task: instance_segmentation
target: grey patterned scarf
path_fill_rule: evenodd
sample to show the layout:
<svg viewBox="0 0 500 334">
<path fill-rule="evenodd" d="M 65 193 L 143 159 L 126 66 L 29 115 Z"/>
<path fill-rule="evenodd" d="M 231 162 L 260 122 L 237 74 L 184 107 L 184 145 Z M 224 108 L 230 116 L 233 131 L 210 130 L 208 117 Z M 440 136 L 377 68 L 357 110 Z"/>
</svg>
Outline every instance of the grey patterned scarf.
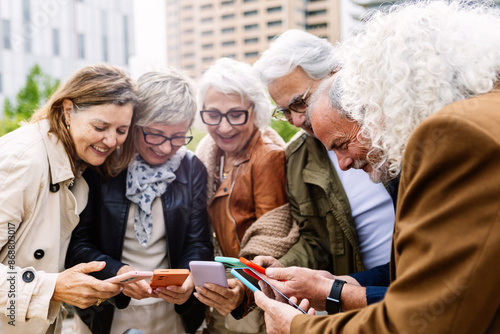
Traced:
<svg viewBox="0 0 500 334">
<path fill-rule="evenodd" d="M 135 213 L 134 222 L 134 227 L 138 241 L 142 246 L 147 246 L 152 233 L 152 219 L 151 210 L 154 199 L 164 194 L 167 189 L 168 184 L 172 183 L 176 178 L 175 172 L 179 167 L 188 149 L 183 146 L 167 161 L 160 165 L 153 166 L 144 161 L 140 155 L 137 155 L 134 161 L 128 169 L 126 192 L 126 197 L 132 202 L 138 205 L 138 209 Z"/>
</svg>

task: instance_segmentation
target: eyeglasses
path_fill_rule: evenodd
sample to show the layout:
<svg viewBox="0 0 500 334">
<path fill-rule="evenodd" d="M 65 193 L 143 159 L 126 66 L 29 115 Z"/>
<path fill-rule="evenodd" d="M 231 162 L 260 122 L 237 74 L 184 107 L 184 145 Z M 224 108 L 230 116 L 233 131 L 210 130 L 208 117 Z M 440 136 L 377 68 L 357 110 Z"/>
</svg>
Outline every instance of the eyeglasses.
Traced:
<svg viewBox="0 0 500 334">
<path fill-rule="evenodd" d="M 315 81 L 314 78 L 310 84 L 306 91 L 301 98 L 299 98 L 290 103 L 288 107 L 282 109 L 276 108 L 274 109 L 272 117 L 279 120 L 286 121 L 291 120 L 291 111 L 299 113 L 305 113 L 307 109 L 308 105 L 306 101 L 308 97 L 307 96 L 311 88 Z"/>
<path fill-rule="evenodd" d="M 202 120 L 205 124 L 210 125 L 220 125 L 222 118 L 226 118 L 227 122 L 232 125 L 243 125 L 247 123 L 249 113 L 251 112 L 252 108 L 248 110 L 231 110 L 224 114 L 218 111 L 206 110 L 201 110 L 200 112 Z"/>
<path fill-rule="evenodd" d="M 158 134 L 147 132 L 141 127 L 142 132 L 144 137 L 144 141 L 148 144 L 153 145 L 160 145 L 166 142 L 166 141 L 170 141 L 171 146 L 174 147 L 180 147 L 188 144 L 192 141 L 193 137 L 194 136 L 180 136 L 168 137 Z"/>
</svg>

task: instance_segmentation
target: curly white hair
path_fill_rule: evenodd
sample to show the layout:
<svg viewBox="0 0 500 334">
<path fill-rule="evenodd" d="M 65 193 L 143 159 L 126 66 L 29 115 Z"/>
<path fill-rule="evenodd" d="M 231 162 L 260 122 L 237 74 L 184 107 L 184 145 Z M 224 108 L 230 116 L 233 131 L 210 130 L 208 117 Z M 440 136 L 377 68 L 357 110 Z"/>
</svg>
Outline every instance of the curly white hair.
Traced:
<svg viewBox="0 0 500 334">
<path fill-rule="evenodd" d="M 493 6 L 465 1 L 423 1 L 390 7 L 388 13 L 376 12 L 356 35 L 345 41 L 335 53 L 341 67 L 336 80 L 329 93 L 332 105 L 340 107 L 345 116 L 358 122 L 361 127 L 360 135 L 370 140 L 372 148 L 367 158 L 377 162 L 373 168 L 387 168 L 391 178 L 399 174 L 406 145 L 414 129 L 426 118 L 448 104 L 490 91 L 494 88 L 499 79 L 500 65 L 500 11 Z"/>
</svg>

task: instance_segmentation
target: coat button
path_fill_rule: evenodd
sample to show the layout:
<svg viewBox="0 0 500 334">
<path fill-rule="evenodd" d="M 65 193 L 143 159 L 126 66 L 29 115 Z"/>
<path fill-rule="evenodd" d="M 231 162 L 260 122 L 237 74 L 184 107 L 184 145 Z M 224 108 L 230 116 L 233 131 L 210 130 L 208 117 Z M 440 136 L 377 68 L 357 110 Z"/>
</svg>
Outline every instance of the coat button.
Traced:
<svg viewBox="0 0 500 334">
<path fill-rule="evenodd" d="M 43 258 L 44 256 L 44 250 L 40 249 L 39 249 L 35 251 L 34 254 L 35 259 L 37 259 L 38 260 Z"/>
<path fill-rule="evenodd" d="M 23 281 L 27 283 L 29 283 L 33 281 L 35 277 L 35 274 L 31 271 L 25 271 L 22 276 Z"/>
<path fill-rule="evenodd" d="M 60 188 L 59 184 L 57 183 L 55 184 L 51 184 L 49 190 L 50 188 L 50 191 L 54 193 L 58 191 Z"/>
<path fill-rule="evenodd" d="M 225 193 L 228 189 L 226 186 L 224 189 Z"/>
</svg>

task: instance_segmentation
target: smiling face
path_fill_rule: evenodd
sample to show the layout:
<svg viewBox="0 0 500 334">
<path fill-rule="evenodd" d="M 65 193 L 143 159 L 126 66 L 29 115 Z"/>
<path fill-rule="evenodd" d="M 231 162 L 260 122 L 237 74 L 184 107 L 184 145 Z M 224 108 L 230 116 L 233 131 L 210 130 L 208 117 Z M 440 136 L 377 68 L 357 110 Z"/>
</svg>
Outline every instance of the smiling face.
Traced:
<svg viewBox="0 0 500 334">
<path fill-rule="evenodd" d="M 369 174 L 372 181 L 377 182 L 381 181 L 381 176 L 378 171 L 376 173 L 367 158 L 370 147 L 368 141 L 360 139 L 359 133 L 361 129 L 357 123 L 344 117 L 336 110 L 329 106 L 328 97 L 322 96 L 313 107 L 311 121 L 316 136 L 325 146 L 329 150 L 333 150 L 336 154 L 339 163 L 339 167 L 343 170 L 347 170 L 351 168 L 358 169 L 362 169 Z"/>
<path fill-rule="evenodd" d="M 290 74 L 274 80 L 268 87 L 269 93 L 276 104 L 277 109 L 283 109 L 288 108 L 290 104 L 299 99 L 302 98 L 309 88 L 309 90 L 305 98 L 307 103 L 319 84 L 319 80 L 314 81 L 311 77 L 309 77 L 301 67 L 296 67 Z M 310 135 L 314 135 L 311 125 L 306 120 L 305 113 L 298 113 L 291 110 L 290 115 L 289 123 L 304 130 Z"/>
<path fill-rule="evenodd" d="M 256 127 L 254 124 L 254 113 L 250 111 L 247 122 L 242 125 L 230 125 L 224 116 L 218 125 L 207 125 L 208 132 L 214 140 L 219 148 L 228 156 L 235 156 L 244 148 L 249 141 Z M 251 101 L 244 99 L 243 102 L 239 95 L 231 94 L 227 95 L 218 91 L 211 87 L 207 91 L 203 105 L 203 110 L 217 111 L 225 115 L 228 111 L 237 110 L 250 110 L 252 105 Z"/>
<path fill-rule="evenodd" d="M 112 104 L 108 104 L 93 106 L 83 110 L 74 110 L 74 104 L 66 98 L 63 102 L 66 124 L 69 125 L 69 132 L 75 146 L 77 157 L 90 165 L 97 166 L 103 164 L 108 156 L 120 145 L 124 142 L 127 136 L 131 122 L 133 113 L 133 107 L 130 103 L 122 106 Z"/>
<path fill-rule="evenodd" d="M 157 123 L 146 126 L 142 128 L 138 127 L 136 129 L 136 149 L 142 158 L 151 165 L 157 165 L 165 163 L 169 159 L 177 152 L 180 147 L 175 147 L 171 145 L 171 141 L 167 140 L 163 143 L 159 145 L 153 145 L 146 143 L 142 129 L 143 130 L 148 133 L 160 135 L 170 138 L 175 137 L 182 137 L 186 136 L 189 129 L 189 120 L 178 124 L 166 125 Z"/>
</svg>

